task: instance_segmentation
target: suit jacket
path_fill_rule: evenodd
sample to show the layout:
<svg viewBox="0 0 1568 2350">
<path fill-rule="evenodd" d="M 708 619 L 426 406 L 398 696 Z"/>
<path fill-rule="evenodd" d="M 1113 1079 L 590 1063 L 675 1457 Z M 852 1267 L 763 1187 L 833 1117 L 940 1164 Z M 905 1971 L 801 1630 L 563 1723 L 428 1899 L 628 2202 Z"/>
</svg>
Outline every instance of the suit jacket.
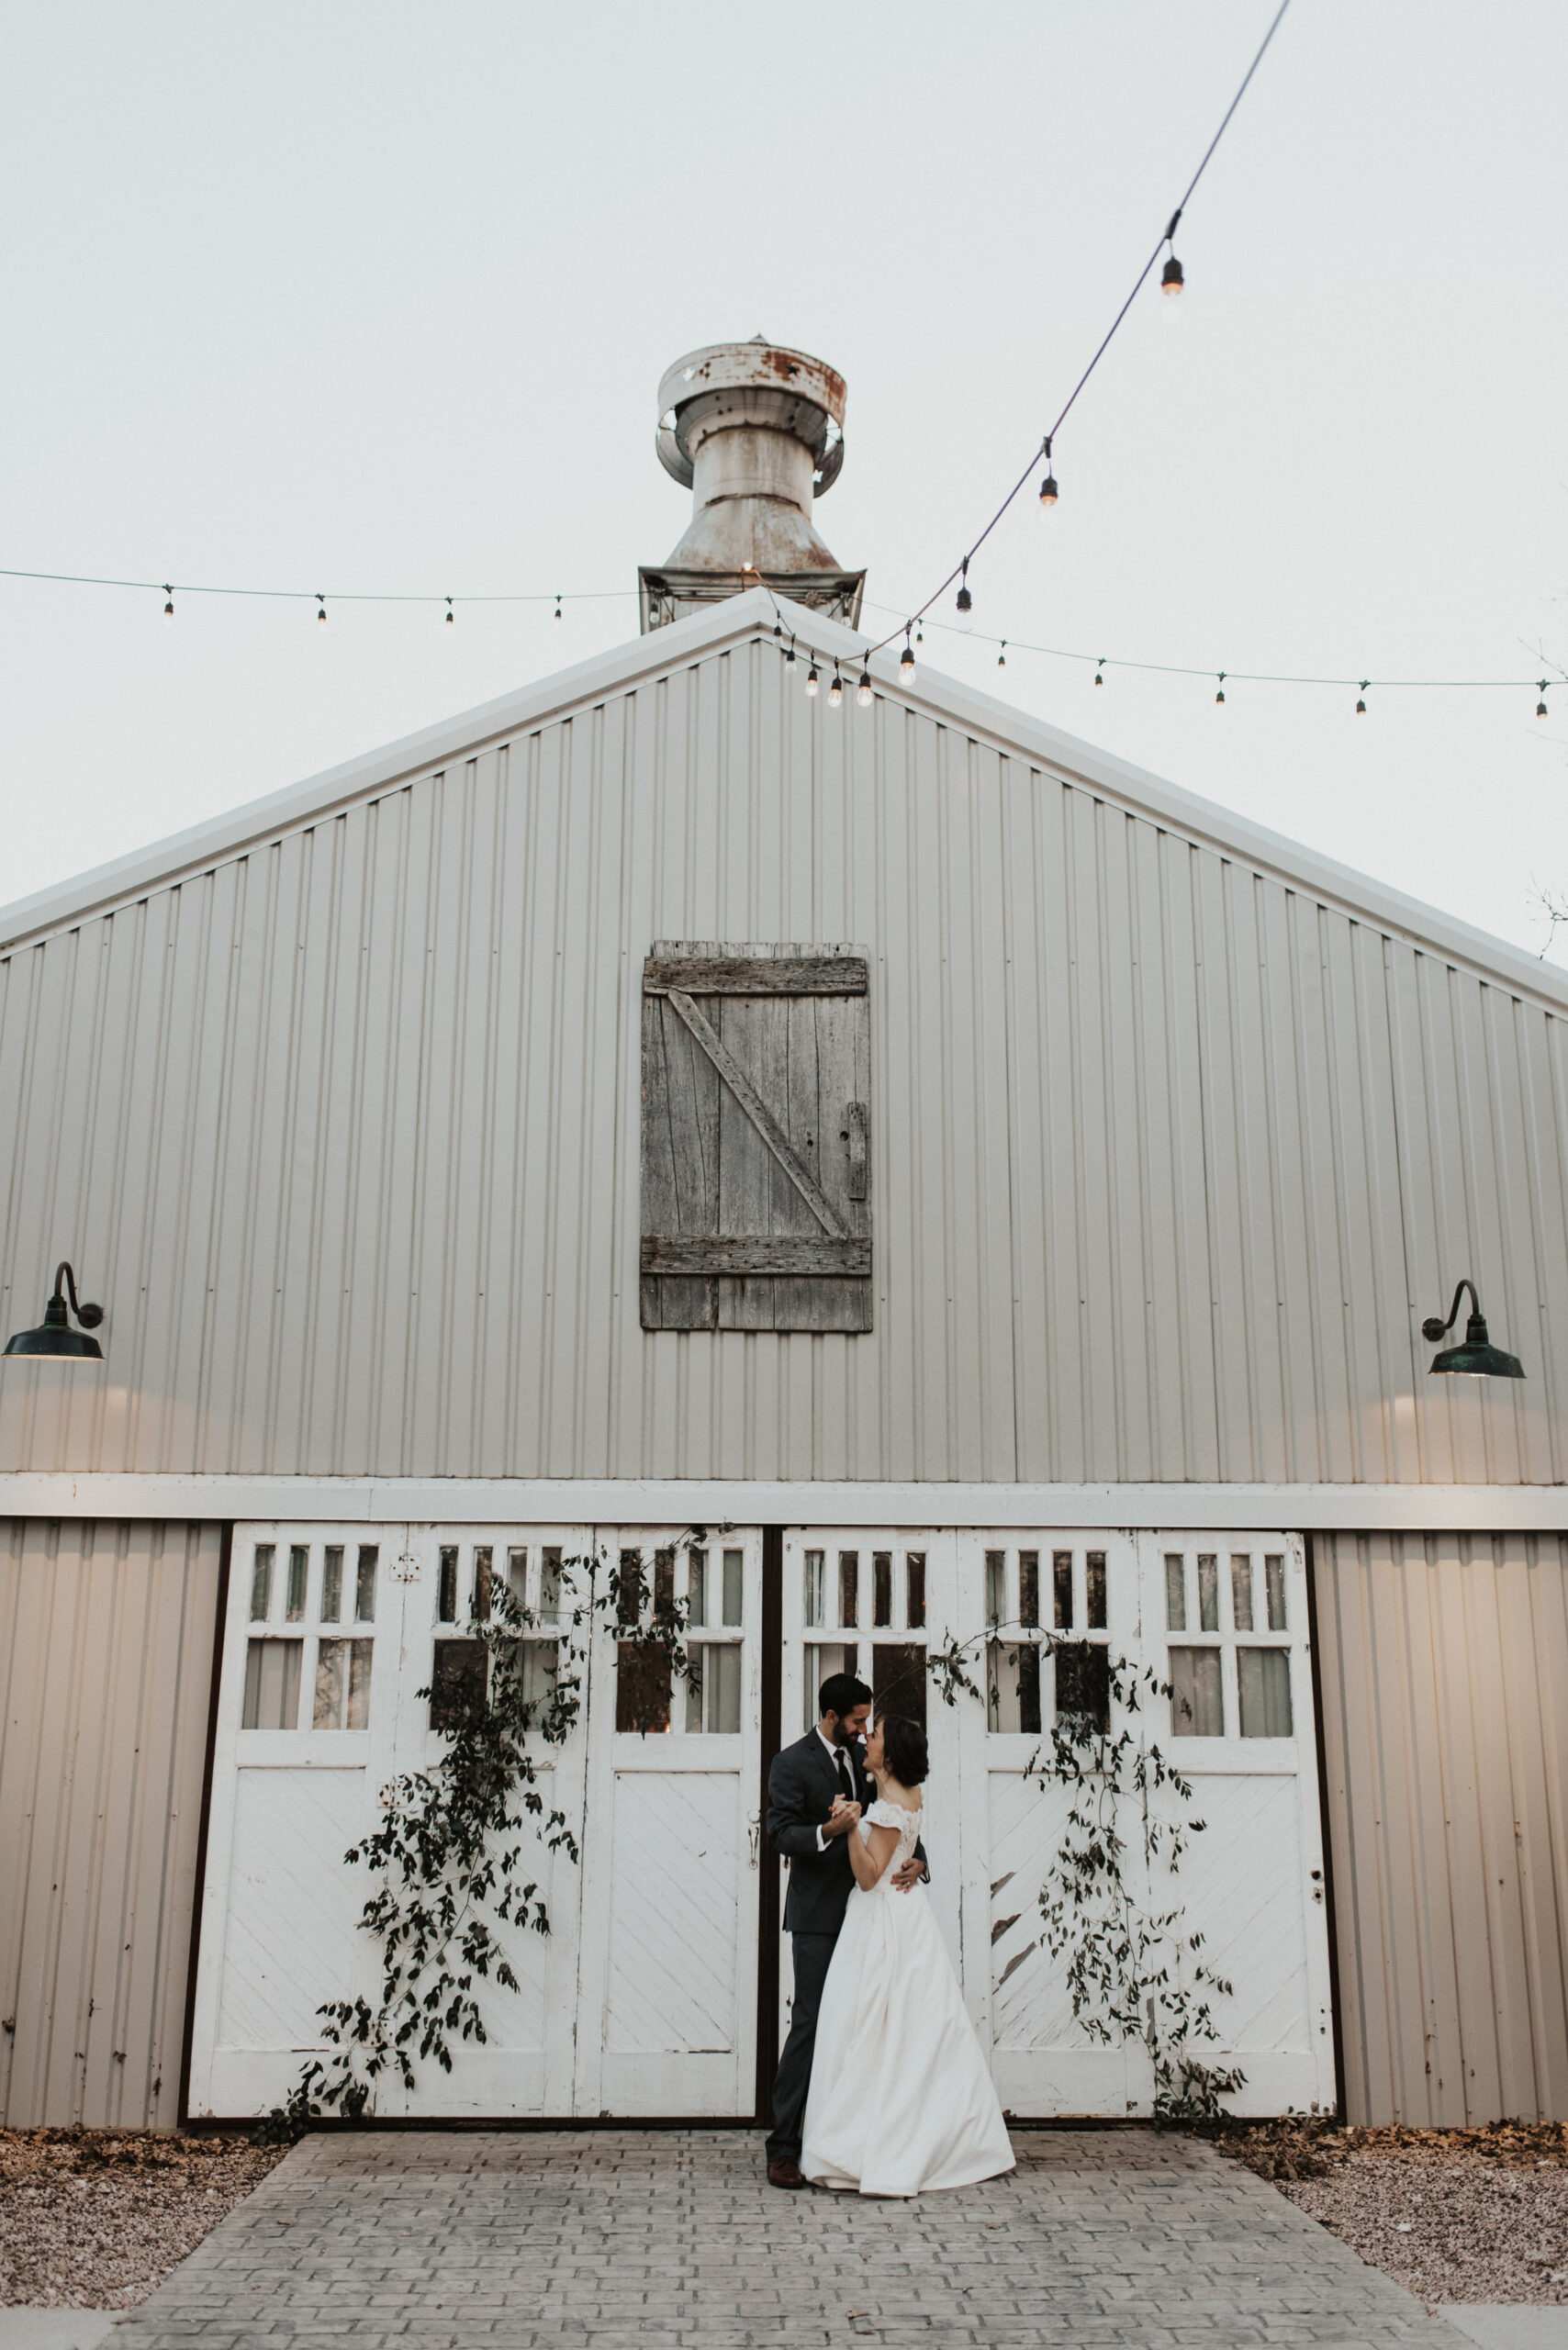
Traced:
<svg viewBox="0 0 1568 2350">
<path fill-rule="evenodd" d="M 846 1836 L 828 1840 L 823 1852 L 817 1850 L 817 1830 L 827 1821 L 834 1799 L 843 1793 L 834 1763 L 815 1729 L 776 1757 L 769 1772 L 767 1830 L 773 1850 L 790 1863 L 783 1927 L 790 1932 L 838 1934 L 855 1880 Z M 860 1747 L 846 1748 L 857 1800 L 866 1808 L 876 1800 L 876 1785 L 865 1769 Z M 922 1845 L 915 1850 L 924 1866 L 925 1856 Z"/>
</svg>

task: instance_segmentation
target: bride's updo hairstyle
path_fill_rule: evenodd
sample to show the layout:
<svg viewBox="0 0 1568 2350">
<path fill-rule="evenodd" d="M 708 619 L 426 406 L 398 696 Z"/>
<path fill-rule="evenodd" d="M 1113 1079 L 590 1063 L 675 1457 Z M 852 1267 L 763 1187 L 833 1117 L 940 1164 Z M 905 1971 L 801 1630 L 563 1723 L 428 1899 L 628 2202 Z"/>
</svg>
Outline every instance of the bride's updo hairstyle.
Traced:
<svg viewBox="0 0 1568 2350">
<path fill-rule="evenodd" d="M 914 1720 L 897 1716 L 882 1717 L 878 1725 L 882 1736 L 884 1766 L 895 1781 L 907 1788 L 921 1785 L 928 1774 L 928 1751 L 925 1732 Z"/>
</svg>

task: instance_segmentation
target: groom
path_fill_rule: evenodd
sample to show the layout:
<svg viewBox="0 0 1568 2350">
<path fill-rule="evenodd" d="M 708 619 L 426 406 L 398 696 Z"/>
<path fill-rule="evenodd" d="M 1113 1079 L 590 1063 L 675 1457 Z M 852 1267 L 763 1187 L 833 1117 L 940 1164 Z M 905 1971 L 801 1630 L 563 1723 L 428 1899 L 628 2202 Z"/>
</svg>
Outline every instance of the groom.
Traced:
<svg viewBox="0 0 1568 2350">
<path fill-rule="evenodd" d="M 821 1997 L 855 1878 L 846 1840 L 877 1794 L 862 1760 L 861 1744 L 871 1707 L 872 1692 L 849 1673 L 836 1673 L 820 1686 L 818 1726 L 775 1758 L 769 1774 L 767 1830 L 773 1849 L 790 1863 L 783 1927 L 791 1934 L 793 1978 L 791 2026 L 779 2065 L 772 2098 L 774 2121 L 767 2143 L 768 2182 L 781 2188 L 800 2188 L 806 2184 L 798 2164 Z M 926 1874 L 924 1848 L 917 1845 L 914 1856 L 896 1873 L 893 1883 L 906 1893 Z"/>
</svg>

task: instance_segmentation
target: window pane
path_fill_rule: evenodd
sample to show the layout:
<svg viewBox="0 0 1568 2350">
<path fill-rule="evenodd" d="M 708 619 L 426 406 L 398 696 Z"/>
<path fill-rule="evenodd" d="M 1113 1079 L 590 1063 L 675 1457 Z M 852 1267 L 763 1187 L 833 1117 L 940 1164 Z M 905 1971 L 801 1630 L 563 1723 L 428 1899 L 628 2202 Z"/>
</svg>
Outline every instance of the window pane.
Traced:
<svg viewBox="0 0 1568 2350">
<path fill-rule="evenodd" d="M 820 1718 L 820 1690 L 823 1684 L 834 1674 L 843 1672 L 856 1673 L 857 1665 L 857 1647 L 856 1643 L 818 1645 L 812 1642 L 804 1647 L 802 1687 L 803 1691 L 802 1729 L 809 1730 Z"/>
<path fill-rule="evenodd" d="M 1019 1621 L 1026 1628 L 1037 1628 L 1039 1624 L 1039 1583 L 1038 1553 L 1034 1550 L 1020 1550 L 1019 1555 Z"/>
<path fill-rule="evenodd" d="M 1019 1649 L 1017 1664 L 1018 1681 L 1019 1728 L 1024 1733 L 1038 1733 L 1042 1726 L 1040 1687 L 1040 1652 L 1036 1646 L 1030 1644 Z"/>
<path fill-rule="evenodd" d="M 335 1729 L 341 1726 L 343 1713 L 345 1651 L 348 1644 L 341 1639 L 322 1639 L 319 1644 L 312 1726 L 317 1729 Z"/>
<path fill-rule="evenodd" d="M 1020 1727 L 1020 1715 L 1016 1653 L 1000 1640 L 988 1641 L 986 1655 L 987 1674 L 988 1726 L 991 1732 L 1001 1734 L 1016 1733 Z"/>
<path fill-rule="evenodd" d="M 1289 1737 L 1293 1735 L 1288 1650 L 1239 1648 L 1237 1654 L 1241 1736 L 1246 1737 Z"/>
<path fill-rule="evenodd" d="M 619 1642 L 616 1695 L 616 1729 L 618 1732 L 667 1732 L 671 1727 L 670 1674 L 668 1660 L 660 1647 L 645 1651 L 633 1642 Z"/>
<path fill-rule="evenodd" d="M 252 1639 L 248 1644 L 242 1728 L 268 1730 L 292 1730 L 297 1729 L 303 1642 L 298 1639 Z"/>
<path fill-rule="evenodd" d="M 375 1611 L 375 1591 L 378 1557 L 378 1546 L 361 1545 L 358 1550 L 355 1601 L 355 1620 L 361 1622 L 374 1622 Z"/>
<path fill-rule="evenodd" d="M 1250 1554 L 1232 1554 L 1231 1564 L 1234 1628 L 1239 1631 L 1251 1631 L 1253 1628 L 1252 1603 L 1252 1571 Z"/>
<path fill-rule="evenodd" d="M 449 1639 L 435 1642 L 430 1705 L 430 1728 L 436 1730 L 455 1730 L 477 1719 L 484 1707 L 487 1690 L 487 1651 L 482 1639 Z"/>
<path fill-rule="evenodd" d="M 694 1628 L 703 1628 L 707 1622 L 707 1552 L 694 1550 L 689 1552 L 689 1605 L 688 1622 Z"/>
<path fill-rule="evenodd" d="M 858 1552 L 846 1551 L 839 1553 L 839 1624 L 852 1628 L 858 1625 Z"/>
<path fill-rule="evenodd" d="M 527 1551 L 525 1548 L 514 1547 L 509 1549 L 507 1556 L 507 1587 L 511 1599 L 520 1610 L 527 1606 Z"/>
<path fill-rule="evenodd" d="M 442 1623 L 453 1623 L 456 1621 L 458 1551 L 456 1546 L 442 1546 L 439 1551 L 437 1620 Z"/>
<path fill-rule="evenodd" d="M 824 1622 L 823 1606 L 824 1554 L 820 1550 L 807 1550 L 803 1559 L 802 1620 L 807 1627 L 821 1627 Z"/>
<path fill-rule="evenodd" d="M 1056 1629 L 1071 1628 L 1073 1620 L 1072 1553 L 1069 1550 L 1058 1550 L 1053 1553 L 1053 1623 Z"/>
<path fill-rule="evenodd" d="M 691 1652 L 700 1673 L 700 1686 L 694 1697 L 689 1687 L 688 1729 L 721 1735 L 738 1735 L 741 1729 L 742 1679 L 744 1652 L 739 1644 L 704 1644 Z"/>
<path fill-rule="evenodd" d="M 1092 1629 L 1105 1629 L 1107 1625 L 1106 1561 L 1104 1552 L 1090 1551 L 1086 1555 L 1086 1628 Z"/>
<path fill-rule="evenodd" d="M 1265 1559 L 1268 1626 L 1271 1631 L 1286 1630 L 1286 1619 L 1283 1561 L 1282 1556 L 1270 1555 Z"/>
<path fill-rule="evenodd" d="M 488 1621 L 491 1611 L 491 1589 L 493 1549 L 488 1545 L 474 1547 L 474 1564 L 473 1615 L 477 1621 Z"/>
<path fill-rule="evenodd" d="M 343 1546 L 327 1546 L 324 1550 L 320 1617 L 323 1622 L 335 1623 L 340 1620 L 342 1609 Z"/>
<path fill-rule="evenodd" d="M 622 1549 L 620 1553 L 620 1576 L 617 1610 L 619 1623 L 623 1626 L 635 1626 L 639 1619 L 646 1589 L 646 1579 L 639 1551 L 633 1549 Z"/>
<path fill-rule="evenodd" d="M 1218 1591 L 1217 1559 L 1215 1554 L 1199 1554 L 1197 1561 L 1200 1623 L 1199 1628 L 1204 1631 L 1218 1631 Z"/>
<path fill-rule="evenodd" d="M 744 1582 L 744 1553 L 739 1550 L 726 1550 L 723 1554 L 723 1622 L 726 1627 L 739 1627 L 743 1620 Z"/>
<path fill-rule="evenodd" d="M 1006 1601 L 1006 1553 L 999 1550 L 988 1550 L 985 1554 L 985 1611 L 987 1623 L 995 1626 L 1008 1619 Z"/>
<path fill-rule="evenodd" d="M 290 1546 L 287 1588 L 286 1605 L 286 1621 L 301 1621 L 305 1616 L 309 1553 L 307 1546 Z"/>
<path fill-rule="evenodd" d="M 1165 1554 L 1167 1626 L 1170 1630 L 1184 1630 L 1186 1627 L 1186 1613 L 1184 1582 L 1184 1561 L 1182 1554 Z"/>
<path fill-rule="evenodd" d="M 925 1556 L 921 1553 L 911 1553 L 906 1555 L 906 1626 L 910 1628 L 924 1628 L 925 1623 Z"/>
<path fill-rule="evenodd" d="M 269 1617 L 270 1609 L 274 1548 L 273 1544 L 256 1545 L 253 1556 L 250 1618 L 253 1622 L 265 1622 Z"/>
<path fill-rule="evenodd" d="M 542 1552 L 540 1609 L 540 1620 L 545 1624 L 554 1624 L 559 1621 L 562 1572 L 562 1553 L 559 1546 L 546 1546 Z"/>
<path fill-rule="evenodd" d="M 874 1716 L 880 1718 L 884 1713 L 902 1716 L 925 1726 L 926 1717 L 925 1649 L 920 1644 L 881 1643 L 874 1645 L 871 1655 Z"/>
<path fill-rule="evenodd" d="M 879 1628 L 890 1628 L 892 1620 L 892 1580 L 890 1553 L 874 1552 L 873 1557 L 873 1624 Z"/>
<path fill-rule="evenodd" d="M 525 1704 L 541 1707 L 548 1702 L 557 1677 L 559 1643 L 554 1640 L 530 1640 L 522 1643 L 522 1669 L 521 1695 Z"/>
<path fill-rule="evenodd" d="M 1220 1652 L 1217 1649 L 1173 1648 L 1169 1651 L 1173 1736 L 1224 1736 Z"/>
<path fill-rule="evenodd" d="M 673 1549 L 664 1548 L 655 1551 L 653 1583 L 653 1600 L 655 1614 L 666 1621 L 673 1612 L 675 1601 L 675 1553 Z"/>
<path fill-rule="evenodd" d="M 1056 1717 L 1087 1717 L 1094 1729 L 1102 1732 L 1109 1729 L 1109 1651 L 1103 1644 L 1079 1641 L 1059 1643 L 1055 1651 Z"/>
</svg>

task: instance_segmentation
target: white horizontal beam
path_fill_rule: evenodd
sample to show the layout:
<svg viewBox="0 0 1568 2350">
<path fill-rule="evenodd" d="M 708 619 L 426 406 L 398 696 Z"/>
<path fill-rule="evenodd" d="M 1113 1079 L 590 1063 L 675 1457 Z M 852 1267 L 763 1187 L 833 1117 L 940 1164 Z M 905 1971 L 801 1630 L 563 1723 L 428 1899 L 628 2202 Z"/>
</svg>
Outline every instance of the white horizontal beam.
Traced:
<svg viewBox="0 0 1568 2350">
<path fill-rule="evenodd" d="M 0 1473 L 0 1516 L 121 1519 L 304 1519 L 374 1523 L 777 1524 L 834 1527 L 1095 1527 L 1527 1532 L 1568 1529 L 1568 1487 L 1561 1485 L 1150 1483 L 813 1483 L 805 1481 L 552 1480 L 39 1472 Z"/>
</svg>

